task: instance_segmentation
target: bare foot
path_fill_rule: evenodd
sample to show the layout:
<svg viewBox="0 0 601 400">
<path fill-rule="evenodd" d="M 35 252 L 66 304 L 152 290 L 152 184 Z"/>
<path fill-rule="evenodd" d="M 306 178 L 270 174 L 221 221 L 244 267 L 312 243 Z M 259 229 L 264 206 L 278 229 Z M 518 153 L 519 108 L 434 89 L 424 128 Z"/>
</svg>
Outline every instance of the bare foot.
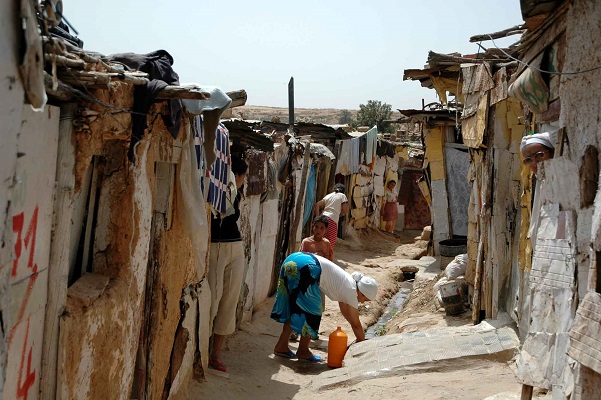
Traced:
<svg viewBox="0 0 601 400">
<path fill-rule="evenodd" d="M 274 346 L 274 353 L 287 353 L 291 351 L 289 347 L 280 347 L 276 346 L 275 348 Z"/>
<path fill-rule="evenodd" d="M 305 351 L 297 351 L 297 357 L 300 359 L 308 359 L 312 357 L 313 355 L 313 353 L 309 350 L 308 349 Z"/>
</svg>

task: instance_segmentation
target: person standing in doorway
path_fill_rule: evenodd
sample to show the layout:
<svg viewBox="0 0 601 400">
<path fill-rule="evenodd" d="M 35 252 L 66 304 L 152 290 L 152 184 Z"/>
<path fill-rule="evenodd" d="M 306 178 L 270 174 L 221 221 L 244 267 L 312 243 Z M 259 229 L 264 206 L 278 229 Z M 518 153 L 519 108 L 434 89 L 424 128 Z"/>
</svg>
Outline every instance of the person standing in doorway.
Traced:
<svg viewBox="0 0 601 400">
<path fill-rule="evenodd" d="M 236 310 L 243 279 L 244 263 L 244 254 L 241 236 L 237 223 L 240 216 L 239 204 L 242 193 L 242 188 L 247 173 L 248 167 L 244 160 L 236 156 L 231 157 L 231 170 L 234 178 L 230 183 L 226 192 L 227 204 L 225 216 L 217 215 L 212 215 L 211 222 L 211 241 L 208 277 L 208 281 L 211 292 L 211 311 L 212 347 L 209 358 L 209 367 L 226 373 L 227 369 L 221 358 L 221 348 L 226 336 L 235 332 Z"/>
<path fill-rule="evenodd" d="M 385 222 L 385 228 L 386 232 L 390 233 L 394 233 L 394 227 L 398 218 L 398 194 L 395 189 L 396 185 L 396 181 L 392 179 L 387 182 L 385 195 L 383 199 L 382 215 Z"/>
<path fill-rule="evenodd" d="M 555 146 L 554 148 L 555 136 L 548 132 L 543 132 L 524 136 L 521 142 L 520 149 L 523 160 L 523 164 L 531 170 L 533 174 L 533 202 L 531 212 L 530 226 L 528 235 L 531 241 L 533 250 L 536 245 L 536 239 L 539 226 L 540 212 L 542 206 L 540 198 L 541 187 L 546 184 L 543 174 L 539 174 L 539 164 L 554 157 Z"/>
<path fill-rule="evenodd" d="M 328 219 L 328 225 L 325 237 L 329 240 L 333 253 L 336 242 L 338 231 L 338 224 L 340 215 L 348 213 L 348 199 L 344 193 L 345 187 L 343 183 L 339 183 L 334 186 L 334 191 L 315 204 L 314 209 L 315 215 L 320 215 L 323 208 L 323 213 Z"/>
</svg>

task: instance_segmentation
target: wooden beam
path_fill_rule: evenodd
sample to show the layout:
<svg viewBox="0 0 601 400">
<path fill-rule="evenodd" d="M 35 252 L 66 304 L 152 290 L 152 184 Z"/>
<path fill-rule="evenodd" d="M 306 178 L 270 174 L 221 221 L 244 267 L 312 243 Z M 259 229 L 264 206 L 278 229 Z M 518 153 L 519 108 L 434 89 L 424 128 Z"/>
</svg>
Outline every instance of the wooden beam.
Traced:
<svg viewBox="0 0 601 400">
<path fill-rule="evenodd" d="M 487 41 L 493 39 L 497 39 L 513 35 L 521 34 L 527 31 L 521 25 L 517 25 L 510 28 L 501 31 L 495 32 L 488 34 L 477 35 L 470 37 L 469 41 L 472 43 L 477 42 L 483 41 Z"/>
<path fill-rule="evenodd" d="M 92 162 L 92 177 L 90 187 L 89 198 L 87 210 L 87 215 L 85 221 L 84 243 L 82 263 L 80 271 L 80 276 L 84 275 L 92 265 L 90 264 L 93 260 L 93 245 L 94 237 L 93 239 L 94 231 L 94 217 L 96 213 L 96 208 L 98 207 L 97 200 L 97 193 L 99 189 L 99 175 L 98 160 L 97 156 L 94 156 Z"/>
<path fill-rule="evenodd" d="M 75 96 L 68 86 L 64 84 L 60 81 L 58 81 L 58 86 L 55 88 L 53 88 L 53 79 L 51 75 L 44 71 L 44 81 L 46 92 L 48 96 L 53 98 L 58 101 L 67 102 L 73 100 Z"/>
<path fill-rule="evenodd" d="M 232 108 L 246 105 L 247 97 L 247 92 L 244 90 L 239 90 L 237 91 L 233 91 L 225 93 L 233 100 L 230 106 L 230 108 Z"/>
<path fill-rule="evenodd" d="M 64 56 L 51 53 L 45 53 L 44 58 L 48 61 L 55 63 L 58 65 L 67 67 L 72 68 L 83 69 L 86 65 L 85 61 L 80 59 L 72 59 Z"/>
<path fill-rule="evenodd" d="M 159 92 L 156 98 L 159 99 L 185 99 L 206 100 L 210 98 L 210 94 L 206 92 L 203 92 L 199 89 L 193 86 L 183 86 L 169 85 Z"/>
<path fill-rule="evenodd" d="M 72 103 L 61 106 L 61 117 L 59 125 L 59 137 L 56 176 L 53 232 L 51 237 L 50 254 L 48 270 L 48 293 L 44 328 L 40 393 L 40 399 L 49 400 L 56 398 L 59 336 L 59 317 L 65 310 L 70 265 L 71 232 L 72 215 L 74 210 L 73 195 L 75 184 L 75 176 L 73 172 L 75 164 L 75 150 L 72 138 L 72 122 L 74 117 L 76 105 Z"/>
</svg>

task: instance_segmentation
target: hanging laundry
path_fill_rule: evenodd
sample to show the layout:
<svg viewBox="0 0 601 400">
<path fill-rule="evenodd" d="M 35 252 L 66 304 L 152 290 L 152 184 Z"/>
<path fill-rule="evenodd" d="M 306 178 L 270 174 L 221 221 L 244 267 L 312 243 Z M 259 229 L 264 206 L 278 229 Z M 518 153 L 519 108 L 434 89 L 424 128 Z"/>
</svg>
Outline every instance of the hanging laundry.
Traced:
<svg viewBox="0 0 601 400">
<path fill-rule="evenodd" d="M 196 83 L 186 83 L 181 86 L 190 87 L 195 87 L 202 91 L 210 94 L 210 98 L 205 100 L 186 99 L 182 100 L 182 104 L 188 113 L 196 115 L 202 115 L 203 129 L 205 133 L 203 142 L 204 148 L 204 154 L 206 165 L 212 165 L 215 159 L 215 155 L 213 151 L 215 134 L 222 114 L 228 109 L 232 101 L 230 97 L 222 90 L 218 87 L 200 85 Z"/>
<path fill-rule="evenodd" d="M 194 144 L 197 168 L 199 172 L 201 194 L 202 192 L 205 202 L 207 198 L 207 194 L 205 190 L 208 178 L 207 169 L 208 168 L 205 147 L 205 133 L 203 117 L 202 115 L 196 115 L 192 121 L 192 130 L 194 137 Z"/>
<path fill-rule="evenodd" d="M 361 164 L 365 164 L 366 156 L 367 143 L 365 134 L 364 136 L 363 134 L 359 139 L 360 139 L 359 152 L 360 159 L 359 163 Z"/>
<path fill-rule="evenodd" d="M 213 206 L 214 210 L 222 214 L 226 212 L 226 193 L 229 181 L 231 160 L 230 157 L 229 132 L 223 124 L 219 123 L 216 135 L 215 144 L 215 152 L 216 158 L 211 170 L 209 180 L 208 201 Z"/>
<path fill-rule="evenodd" d="M 149 82 L 145 85 L 136 85 L 134 89 L 134 99 L 132 119 L 132 132 L 128 154 L 130 161 L 134 162 L 135 147 L 142 138 L 147 125 L 147 113 L 159 92 L 169 85 L 179 85 L 179 76 L 172 68 L 174 61 L 172 56 L 166 50 L 159 50 L 146 54 L 124 53 L 109 55 L 102 60 L 120 63 L 131 69 L 148 73 Z M 182 108 L 181 99 L 169 100 L 169 115 L 161 115 L 165 126 L 174 139 L 178 136 L 182 115 Z"/>
<path fill-rule="evenodd" d="M 377 146 L 378 132 L 376 126 L 372 127 L 365 135 L 366 139 L 366 149 L 365 158 L 366 164 L 370 165 L 373 161 L 375 153 Z"/>
<path fill-rule="evenodd" d="M 352 172 L 350 171 L 351 145 L 351 140 L 341 140 L 341 149 L 336 168 L 336 174 L 348 175 Z"/>
<path fill-rule="evenodd" d="M 360 159 L 360 144 L 361 138 L 357 137 L 359 138 L 354 138 L 350 140 L 351 144 L 350 166 L 350 170 L 351 174 L 353 174 L 357 173 L 359 169 Z"/>
<path fill-rule="evenodd" d="M 232 100 L 223 90 L 218 87 L 212 86 L 204 86 L 197 83 L 183 83 L 182 86 L 188 87 L 190 86 L 198 88 L 201 92 L 209 93 L 210 97 L 204 100 L 188 99 L 183 99 L 182 102 L 185 109 L 191 114 L 198 115 L 208 111 L 219 110 L 219 117 L 224 111 L 228 109 L 231 104 Z"/>
</svg>

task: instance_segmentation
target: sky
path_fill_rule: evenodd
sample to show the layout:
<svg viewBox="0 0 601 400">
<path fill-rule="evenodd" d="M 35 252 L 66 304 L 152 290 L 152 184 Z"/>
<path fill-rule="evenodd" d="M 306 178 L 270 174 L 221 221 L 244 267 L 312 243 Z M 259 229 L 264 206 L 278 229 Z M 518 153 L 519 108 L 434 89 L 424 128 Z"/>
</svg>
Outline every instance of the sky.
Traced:
<svg viewBox="0 0 601 400">
<path fill-rule="evenodd" d="M 478 53 L 478 45 L 469 42 L 469 36 L 498 31 L 522 23 L 518 0 L 257 0 L 195 0 L 63 0 L 64 15 L 79 33 L 85 49 L 107 54 L 124 52 L 145 53 L 164 48 L 174 57 L 174 70 L 179 74 L 181 83 L 196 83 L 220 87 L 226 91 L 245 89 L 248 94 L 248 105 L 287 107 L 287 83 L 292 76 L 295 82 L 295 106 L 301 108 L 337 108 L 357 109 L 369 100 L 378 100 L 392 105 L 393 109 L 421 108 L 422 98 L 428 103 L 436 100 L 435 91 L 420 87 L 419 82 L 403 81 L 403 69 L 424 68 L 429 50 L 441 53 L 459 52 L 463 54 Z M 499 46 L 506 46 L 517 40 L 518 35 L 496 41 Z M 484 47 L 492 47 L 492 42 L 483 42 Z"/>
</svg>

